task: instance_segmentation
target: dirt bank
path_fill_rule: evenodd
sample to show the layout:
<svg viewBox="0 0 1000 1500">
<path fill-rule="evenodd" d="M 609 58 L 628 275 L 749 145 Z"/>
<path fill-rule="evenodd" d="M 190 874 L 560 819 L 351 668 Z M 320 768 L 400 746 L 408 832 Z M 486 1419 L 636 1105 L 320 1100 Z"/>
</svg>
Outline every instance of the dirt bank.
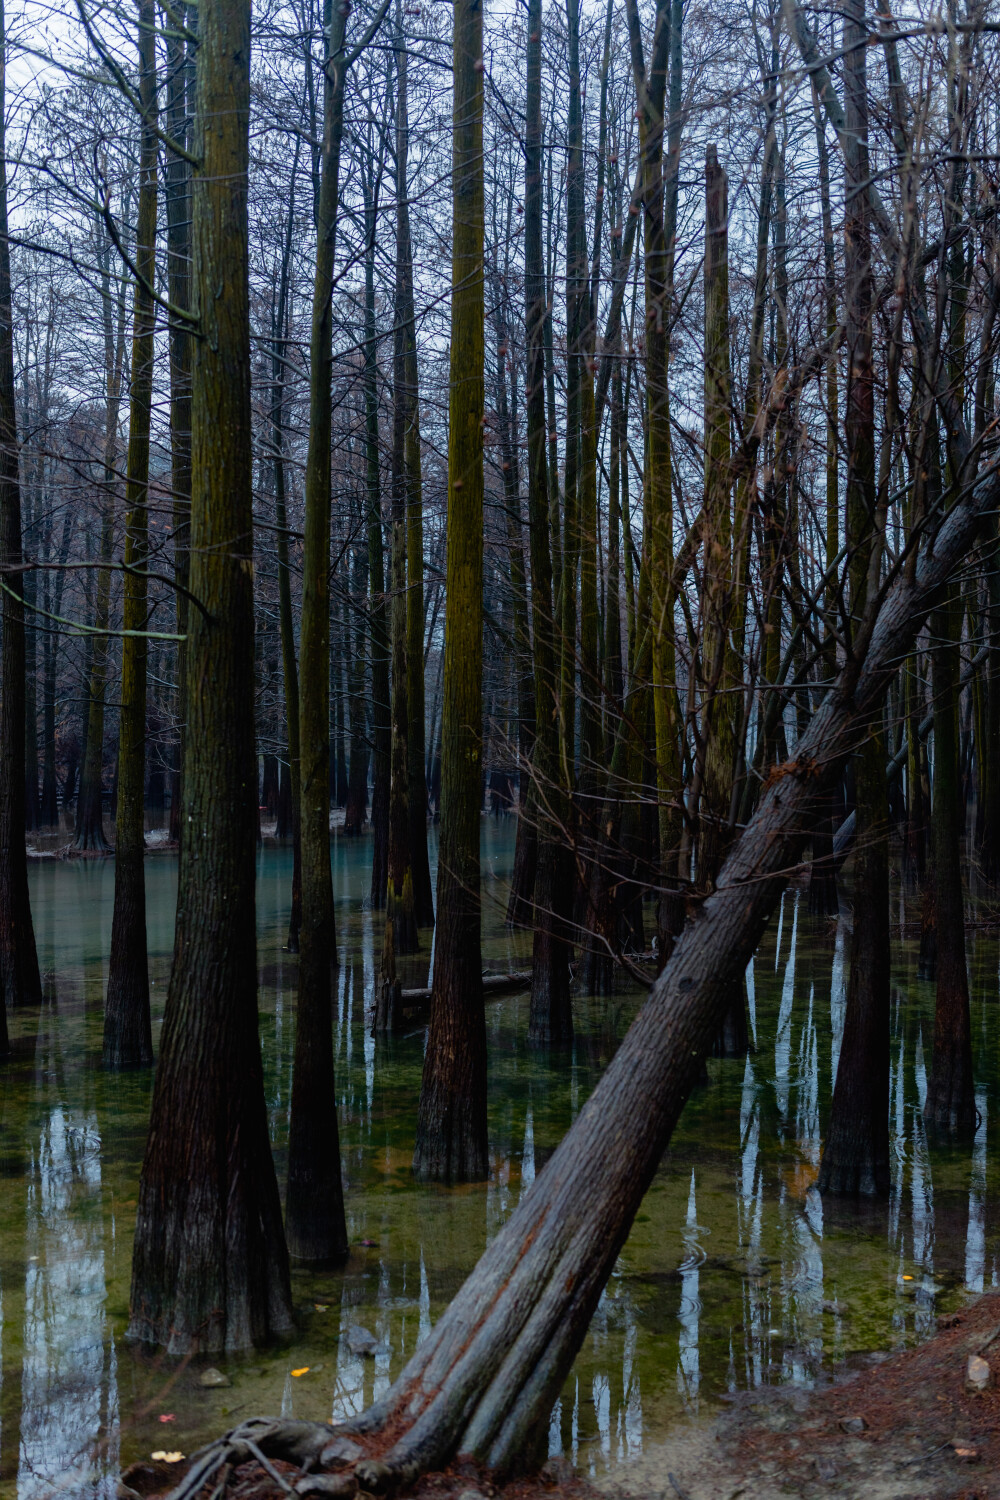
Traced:
<svg viewBox="0 0 1000 1500">
<path fill-rule="evenodd" d="M 867 1500 L 935 1500 L 939 1497 L 961 1497 L 965 1500 L 1000 1500 L 1000 1389 L 994 1384 L 978 1395 L 965 1390 L 968 1357 L 982 1353 L 995 1375 L 1000 1374 L 1000 1295 L 988 1294 L 961 1313 L 942 1320 L 937 1334 L 922 1346 L 888 1357 L 809 1392 L 785 1385 L 740 1395 L 714 1424 L 682 1434 L 674 1441 L 648 1449 L 642 1458 L 608 1476 L 599 1489 L 618 1500 L 769 1500 L 773 1497 L 863 1496 Z"/>
</svg>

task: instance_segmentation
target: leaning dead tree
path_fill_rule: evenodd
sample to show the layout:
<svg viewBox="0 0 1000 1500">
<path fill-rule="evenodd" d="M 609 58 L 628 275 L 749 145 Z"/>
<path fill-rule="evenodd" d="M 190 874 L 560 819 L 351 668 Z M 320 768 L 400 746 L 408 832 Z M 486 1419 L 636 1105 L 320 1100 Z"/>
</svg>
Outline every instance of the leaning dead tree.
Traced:
<svg viewBox="0 0 1000 1500">
<path fill-rule="evenodd" d="M 339 1430 L 370 1444 L 370 1455 L 314 1487 L 330 1494 L 389 1491 L 461 1453 L 502 1475 L 522 1466 L 541 1450 L 551 1409 L 585 1336 L 590 1320 L 739 979 L 810 833 L 824 795 L 868 736 L 897 667 L 947 583 L 974 546 L 984 519 L 1000 502 L 1000 471 L 991 464 L 902 557 L 859 621 L 851 654 L 790 759 L 775 769 L 759 807 L 720 870 L 716 888 L 693 916 L 610 1065 L 563 1141 L 438 1322 L 382 1400 Z M 329 1426 L 256 1421 L 237 1429 L 205 1452 L 173 1494 L 176 1500 L 192 1495 L 232 1456 L 257 1451 L 318 1467 L 343 1465 L 344 1445 L 332 1444 Z"/>
</svg>

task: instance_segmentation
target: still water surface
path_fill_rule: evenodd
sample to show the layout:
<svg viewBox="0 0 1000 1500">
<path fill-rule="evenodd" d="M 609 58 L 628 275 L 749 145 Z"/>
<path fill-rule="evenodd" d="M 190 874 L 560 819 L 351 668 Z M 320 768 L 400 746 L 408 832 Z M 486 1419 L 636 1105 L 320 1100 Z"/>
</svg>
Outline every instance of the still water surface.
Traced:
<svg viewBox="0 0 1000 1500">
<path fill-rule="evenodd" d="M 489 1002 L 491 1175 L 487 1184 L 450 1189 L 414 1185 L 409 1172 L 423 1049 L 423 1032 L 376 1044 L 364 1023 L 375 981 L 372 914 L 367 910 L 369 844 L 339 839 L 332 845 L 340 953 L 335 1016 L 338 1099 L 351 1257 L 344 1272 L 293 1276 L 298 1331 L 292 1343 L 219 1364 L 231 1384 L 210 1390 L 196 1384 L 202 1365 L 179 1366 L 125 1343 L 132 1229 L 150 1086 L 147 1075 L 105 1076 L 100 1067 L 102 1010 L 113 895 L 113 862 L 38 861 L 30 869 L 45 1000 L 41 1009 L 12 1017 L 15 1058 L 0 1074 L 0 1496 L 111 1496 L 121 1467 L 160 1448 L 186 1452 L 242 1417 L 266 1412 L 329 1420 L 360 1410 L 386 1387 L 453 1294 L 569 1126 L 635 1013 L 640 994 L 575 998 L 577 1040 L 569 1056 L 541 1056 L 526 1045 L 527 996 Z M 926 1336 L 939 1313 L 998 1281 L 998 942 L 978 935 L 970 946 L 979 1123 L 974 1141 L 958 1146 L 929 1142 L 922 1120 L 934 987 L 916 980 L 914 944 L 901 933 L 894 951 L 892 1121 L 895 1185 L 889 1204 L 860 1210 L 823 1204 L 813 1189 L 843 1020 L 846 922 L 812 923 L 795 891 L 788 891 L 746 976 L 754 1047 L 746 1061 L 711 1060 L 646 1199 L 552 1419 L 550 1446 L 597 1476 L 683 1423 L 711 1416 L 728 1392 L 779 1382 L 813 1383 L 843 1364 Z M 294 1029 L 295 960 L 283 954 L 291 853 L 265 845 L 258 860 L 260 1016 L 271 1127 L 279 1176 L 283 1175 Z M 484 960 L 491 969 L 526 967 L 531 939 L 503 927 L 515 826 L 484 824 Z M 157 1032 L 170 960 L 177 862 L 161 853 L 147 860 L 150 965 Z M 359 1325 L 377 1338 L 375 1354 L 353 1355 L 341 1333 Z M 403 983 L 426 983 L 428 954 L 406 961 Z"/>
</svg>

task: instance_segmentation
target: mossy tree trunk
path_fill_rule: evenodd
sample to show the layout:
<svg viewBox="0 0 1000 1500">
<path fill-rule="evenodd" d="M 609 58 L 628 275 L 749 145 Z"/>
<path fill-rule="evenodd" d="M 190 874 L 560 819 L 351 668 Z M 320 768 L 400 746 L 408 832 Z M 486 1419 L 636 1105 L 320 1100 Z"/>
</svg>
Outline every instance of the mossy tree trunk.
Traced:
<svg viewBox="0 0 1000 1500">
<path fill-rule="evenodd" d="M 485 1178 L 488 1164 L 486 1116 L 486 1035 L 481 976 L 480 915 L 480 808 L 482 788 L 482 667 L 484 314 L 483 17 L 481 0 L 455 0 L 453 40 L 452 295 L 450 367 L 445 648 L 442 717 L 442 793 L 433 994 L 418 1115 L 414 1168 L 419 1177 L 450 1181 Z"/>
<path fill-rule="evenodd" d="M 412 250 L 407 175 L 408 120 L 404 45 L 402 52 L 397 128 L 402 147 L 401 181 L 397 194 L 397 260 L 406 407 L 404 435 L 404 462 L 406 505 L 406 671 L 409 848 L 412 877 L 414 918 L 419 929 L 434 926 L 434 905 L 427 844 L 427 794 L 425 764 L 424 599 L 423 491 L 419 403 L 419 382 L 413 278 Z"/>
<path fill-rule="evenodd" d="M 390 634 L 392 689 L 388 862 L 385 905 L 387 923 L 393 923 L 393 954 L 408 954 L 418 950 L 410 840 L 409 767 L 408 743 L 410 724 L 408 701 L 407 496 L 407 435 L 415 396 L 408 385 L 406 320 L 409 311 L 407 286 L 410 276 L 408 207 L 406 203 L 408 130 L 407 105 L 407 63 L 400 10 L 397 3 L 396 199 L 397 203 L 393 357 L 393 433 L 391 459 Z"/>
<path fill-rule="evenodd" d="M 98 572 L 95 592 L 94 631 L 89 674 L 86 740 L 76 812 L 73 851 L 82 854 L 106 854 L 110 847 L 103 829 L 103 763 L 106 689 L 110 636 L 111 573 L 117 484 L 118 424 L 125 345 L 127 300 L 122 286 L 117 287 L 119 312 L 116 326 L 112 318 L 113 298 L 110 269 L 110 247 L 102 224 L 97 227 L 100 238 L 98 254 L 101 276 L 106 393 L 105 409 L 104 492 L 102 498 Z"/>
<path fill-rule="evenodd" d="M 142 111 L 135 263 L 139 276 L 134 291 L 129 430 L 126 477 L 126 517 L 122 655 L 119 725 L 118 794 L 115 854 L 115 887 L 103 1043 L 103 1065 L 112 1069 L 152 1064 L 153 1058 L 149 996 L 144 868 L 144 811 L 147 687 L 147 597 L 149 452 L 156 310 L 153 295 L 157 214 L 157 87 L 155 45 L 155 12 L 153 0 L 141 0 L 139 15 L 139 99 Z"/>
<path fill-rule="evenodd" d="M 951 598 L 932 616 L 931 633 L 936 643 L 933 656 L 934 750 L 933 804 L 934 888 L 936 952 L 936 997 L 933 1054 L 929 1071 L 925 1115 L 930 1124 L 947 1129 L 967 1130 L 974 1126 L 976 1115 L 965 933 L 961 848 L 964 805 L 959 764 L 959 641 L 961 610 L 958 598 Z"/>
<path fill-rule="evenodd" d="M 192 341 L 192 439 L 191 590 L 200 607 L 190 609 L 186 740 L 183 778 L 185 833 L 181 847 L 175 948 L 142 1172 L 133 1256 L 129 1327 L 132 1336 L 178 1352 L 245 1349 L 292 1328 L 287 1252 L 268 1134 L 256 1005 L 255 877 L 257 773 L 254 737 L 252 444 L 247 202 L 249 151 L 250 10 L 248 0 L 203 0 L 199 10 L 196 131 L 192 207 L 193 290 L 201 337 Z"/>
<path fill-rule="evenodd" d="M 169 333 L 171 473 L 173 496 L 173 547 L 174 575 L 178 586 L 175 599 L 177 634 L 187 637 L 190 556 L 191 448 L 191 333 L 182 319 L 172 318 Z M 191 167 L 182 155 L 168 150 L 165 173 L 165 199 L 167 230 L 167 267 L 169 299 L 175 308 L 187 308 L 190 298 L 190 255 Z M 175 28 L 168 29 L 165 127 L 170 138 L 186 149 L 189 138 L 194 76 L 193 43 L 184 39 Z M 187 643 L 183 638 L 177 644 L 175 692 L 178 727 L 177 759 L 171 777 L 170 837 L 179 843 L 182 836 L 181 770 L 184 758 Z M 181 0 L 177 12 L 190 31 L 196 28 L 195 13 Z"/>
<path fill-rule="evenodd" d="M 350 838 L 361 834 L 366 819 L 368 807 L 368 771 L 370 756 L 366 723 L 366 709 L 364 688 L 366 660 L 365 624 L 366 612 L 364 607 L 368 588 L 368 546 L 367 527 L 363 515 L 357 521 L 357 536 L 352 550 L 351 569 L 351 600 L 354 613 L 353 626 L 353 649 L 349 666 L 349 695 L 350 749 L 347 803 L 345 809 L 344 834 Z"/>
<path fill-rule="evenodd" d="M 344 41 L 348 7 L 324 0 L 323 130 L 311 344 L 309 435 L 305 480 L 305 523 L 300 658 L 299 720 L 302 878 L 299 978 L 288 1153 L 286 1231 L 292 1257 L 322 1263 L 340 1260 L 347 1254 L 333 1059 L 331 971 L 337 960 L 330 845 L 330 591 L 333 275 L 344 86 L 347 63 Z"/>
<path fill-rule="evenodd" d="M 23 555 L 14 369 L 14 348 L 8 229 L 7 172 L 5 129 L 6 34 L 3 4 L 0 0 L 0 564 L 7 572 L 2 599 L 2 691 L 0 695 L 0 945 L 0 1056 L 9 1053 L 6 1008 L 38 1003 L 42 998 L 28 887 L 25 841 L 25 644 L 21 563 Z"/>
<path fill-rule="evenodd" d="M 732 403 L 732 383 L 729 345 L 728 182 L 713 145 L 706 148 L 704 296 L 705 348 L 704 403 L 705 459 L 705 518 L 702 597 L 703 636 L 701 654 L 703 708 L 701 729 L 703 766 L 702 790 L 699 808 L 697 866 L 699 886 L 709 888 L 719 868 L 727 841 L 736 759 L 736 739 L 741 715 L 739 663 L 736 659 L 731 634 L 736 575 L 734 570 L 730 430 Z"/>
<path fill-rule="evenodd" d="M 928 1078 L 925 1117 L 933 1126 L 968 1131 L 975 1128 L 976 1106 L 973 1073 L 962 868 L 962 841 L 965 807 L 960 760 L 959 702 L 960 698 L 962 604 L 957 585 L 931 619 L 934 728 L 933 835 L 936 948 L 936 998 L 933 1056 Z M 966 121 L 969 55 L 967 42 L 950 38 L 949 120 L 952 150 L 945 223 L 961 227 L 965 184 Z M 968 288 L 965 250 L 955 235 L 951 237 L 947 265 L 948 307 L 948 374 L 955 401 L 964 402 Z M 956 487 L 965 476 L 949 462 L 949 478 Z"/>
<path fill-rule="evenodd" d="M 391 716 L 389 666 L 389 643 L 386 614 L 384 557 L 380 481 L 377 340 L 374 274 L 379 191 L 382 168 L 369 151 L 366 172 L 362 174 L 366 219 L 364 392 L 366 419 L 366 470 L 370 620 L 373 781 L 370 822 L 372 831 L 372 867 L 370 898 L 373 909 L 382 909 L 386 899 L 389 823 L 389 800 L 391 765 Z"/>
<path fill-rule="evenodd" d="M 884 740 L 878 719 L 854 759 L 857 788 L 857 840 L 854 869 L 854 918 L 845 1020 L 830 1120 L 823 1149 L 818 1186 L 821 1193 L 879 1195 L 889 1191 L 890 1169 L 888 1124 L 890 1052 L 888 808 Z M 853 630 L 857 630 L 878 582 L 882 539 L 877 510 L 871 311 L 873 290 L 869 203 L 868 99 L 865 50 L 867 37 L 863 0 L 849 0 L 844 19 L 846 144 L 845 149 L 845 302 L 848 373 L 846 389 L 847 535 L 850 548 L 850 604 Z"/>
<path fill-rule="evenodd" d="M 677 858 L 681 827 L 680 808 L 679 714 L 675 672 L 672 510 L 672 456 L 668 378 L 668 348 L 671 311 L 673 246 L 668 243 L 663 167 L 664 113 L 672 24 L 670 0 L 657 0 L 651 52 L 647 66 L 636 0 L 627 0 L 628 28 L 639 125 L 640 169 L 643 177 L 647 439 L 648 446 L 646 498 L 649 522 L 650 617 L 652 632 L 652 675 L 661 893 L 657 921 L 661 962 L 668 955 L 682 918 L 676 894 Z"/>
<path fill-rule="evenodd" d="M 293 843 L 293 868 L 287 944 L 288 952 L 298 952 L 302 909 L 302 857 L 300 831 L 301 794 L 300 777 L 299 685 L 295 643 L 287 514 L 284 421 L 286 349 L 290 271 L 295 216 L 294 202 L 300 143 L 297 137 L 289 193 L 290 199 L 276 303 L 273 311 L 271 379 L 270 440 L 275 499 L 276 544 L 278 562 L 279 624 L 288 742 L 288 761 L 285 777 L 290 795 L 288 799 Z"/>
<path fill-rule="evenodd" d="M 528 473 L 528 514 L 535 713 L 533 768 L 538 823 L 532 948 L 531 1023 L 540 1041 L 572 1035 L 569 958 L 565 918 L 567 908 L 566 801 L 560 763 L 558 670 L 554 634 L 549 465 L 546 404 L 546 349 L 548 316 L 542 242 L 542 43 L 543 13 L 541 0 L 529 0 L 526 68 L 525 199 L 525 320 L 527 343 L 526 396 Z"/>
</svg>

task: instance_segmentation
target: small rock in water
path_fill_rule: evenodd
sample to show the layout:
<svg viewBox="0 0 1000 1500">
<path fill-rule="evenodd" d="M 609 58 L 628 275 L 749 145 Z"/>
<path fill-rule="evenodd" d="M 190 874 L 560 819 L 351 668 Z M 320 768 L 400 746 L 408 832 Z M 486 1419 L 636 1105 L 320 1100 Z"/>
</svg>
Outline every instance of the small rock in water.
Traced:
<svg viewBox="0 0 1000 1500">
<path fill-rule="evenodd" d="M 837 1299 L 826 1299 L 821 1304 L 821 1309 L 823 1313 L 839 1316 L 846 1314 L 848 1310 L 848 1305 Z"/>
<path fill-rule="evenodd" d="M 197 1385 L 202 1388 L 219 1388 L 228 1387 L 232 1384 L 228 1377 L 215 1367 L 208 1367 L 200 1373 L 197 1379 Z"/>
<path fill-rule="evenodd" d="M 841 1430 L 850 1435 L 858 1435 L 864 1432 L 867 1428 L 867 1424 L 865 1420 L 861 1415 L 842 1418 L 839 1423 Z"/>
<path fill-rule="evenodd" d="M 978 1394 L 988 1390 L 992 1383 L 992 1372 L 989 1363 L 981 1356 L 973 1354 L 969 1356 L 966 1368 L 965 1383 L 965 1390 L 971 1394 Z"/>
<path fill-rule="evenodd" d="M 343 1335 L 349 1351 L 356 1356 L 372 1356 L 383 1351 L 384 1347 L 369 1330 L 357 1325 L 348 1328 Z"/>
</svg>

